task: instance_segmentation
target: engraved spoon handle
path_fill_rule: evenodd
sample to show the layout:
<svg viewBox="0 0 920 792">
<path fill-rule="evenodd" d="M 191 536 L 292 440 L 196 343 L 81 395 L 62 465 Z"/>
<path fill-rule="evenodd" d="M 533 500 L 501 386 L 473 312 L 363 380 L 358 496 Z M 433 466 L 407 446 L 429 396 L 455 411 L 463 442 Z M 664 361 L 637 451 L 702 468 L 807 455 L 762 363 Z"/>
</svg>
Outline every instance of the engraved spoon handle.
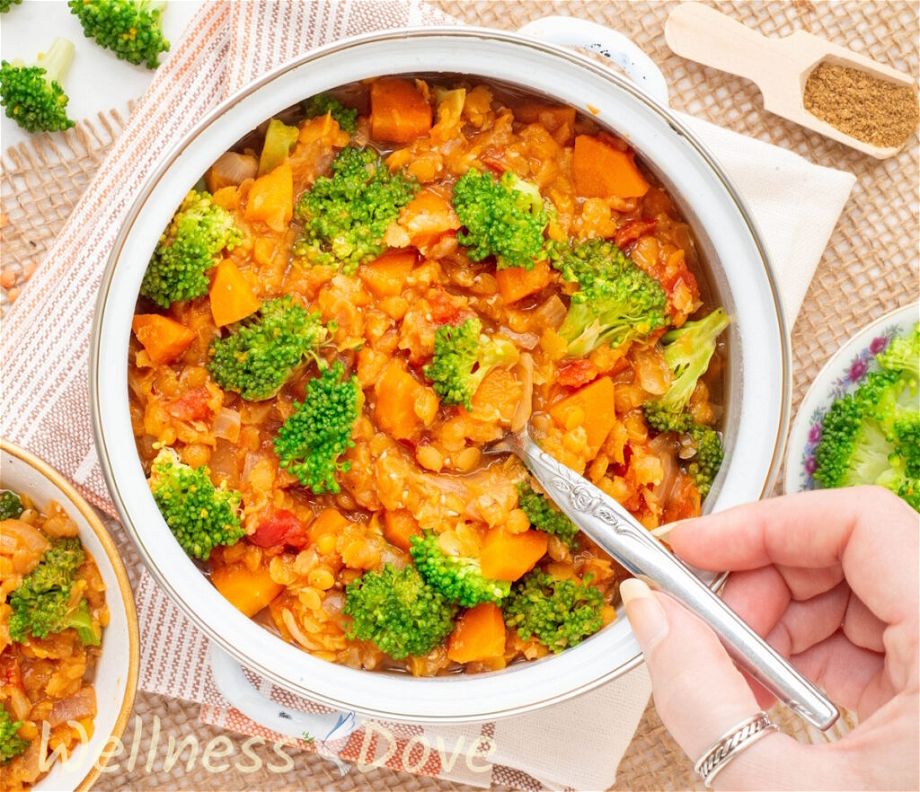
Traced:
<svg viewBox="0 0 920 792">
<path fill-rule="evenodd" d="M 838 710 L 816 687 L 793 668 L 759 636 L 681 561 L 672 554 L 622 507 L 597 487 L 541 450 L 525 431 L 508 437 L 501 444 L 516 453 L 556 504 L 580 529 L 631 573 L 646 580 L 656 588 L 674 597 L 707 623 L 717 634 L 734 660 L 782 702 L 819 729 L 827 730 L 838 718 Z"/>
</svg>

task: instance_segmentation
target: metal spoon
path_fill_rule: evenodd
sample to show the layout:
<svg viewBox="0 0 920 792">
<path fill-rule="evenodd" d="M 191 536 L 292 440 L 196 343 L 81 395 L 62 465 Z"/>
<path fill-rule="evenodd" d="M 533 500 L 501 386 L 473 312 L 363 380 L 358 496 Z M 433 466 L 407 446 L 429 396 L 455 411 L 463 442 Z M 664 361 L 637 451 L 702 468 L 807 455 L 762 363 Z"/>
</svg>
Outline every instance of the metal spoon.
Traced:
<svg viewBox="0 0 920 792">
<path fill-rule="evenodd" d="M 621 506 L 597 487 L 541 450 L 531 438 L 526 426 L 522 430 L 508 435 L 486 449 L 486 454 L 512 453 L 519 457 L 559 508 L 586 534 L 632 574 L 673 597 L 697 615 L 715 631 L 736 663 L 797 714 L 821 730 L 827 730 L 838 718 L 838 710 L 817 688 L 793 668 L 759 636 L 683 563 L 672 554 Z"/>
</svg>

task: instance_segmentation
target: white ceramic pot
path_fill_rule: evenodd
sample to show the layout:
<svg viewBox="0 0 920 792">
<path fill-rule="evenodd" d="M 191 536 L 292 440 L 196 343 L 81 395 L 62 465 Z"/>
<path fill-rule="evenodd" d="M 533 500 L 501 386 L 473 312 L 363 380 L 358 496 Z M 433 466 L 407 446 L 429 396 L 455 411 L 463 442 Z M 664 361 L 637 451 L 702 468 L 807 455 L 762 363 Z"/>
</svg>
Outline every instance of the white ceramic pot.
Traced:
<svg viewBox="0 0 920 792">
<path fill-rule="evenodd" d="M 87 791 L 104 766 L 112 743 L 106 745 L 109 738 L 120 739 L 132 709 L 138 676 L 139 658 L 138 630 L 132 590 L 116 547 L 100 519 L 89 505 L 57 471 L 30 453 L 4 440 L 0 440 L 0 487 L 27 494 L 40 510 L 55 502 L 59 503 L 79 527 L 79 538 L 96 563 L 106 587 L 106 601 L 110 614 L 110 621 L 103 631 L 102 650 L 92 681 L 96 692 L 97 711 L 90 740 L 76 748 L 66 762 L 57 761 L 49 773 L 33 788 L 38 792 Z"/>
<path fill-rule="evenodd" d="M 402 674 L 361 672 L 319 660 L 286 643 L 240 613 L 216 591 L 175 542 L 150 495 L 133 440 L 128 407 L 127 368 L 131 318 L 144 270 L 159 236 L 184 195 L 220 154 L 265 119 L 313 94 L 368 77 L 398 74 L 461 74 L 510 84 L 579 108 L 629 141 L 674 197 L 694 229 L 719 302 L 732 314 L 727 372 L 725 430 L 726 462 L 705 505 L 710 511 L 757 499 L 770 488 L 780 459 L 787 421 L 790 373 L 786 334 L 775 286 L 756 231 L 729 182 L 712 157 L 666 109 L 665 82 L 646 56 L 622 37 L 589 23 L 544 20 L 537 31 L 563 44 L 583 44 L 618 61 L 644 89 L 588 58 L 525 36 L 472 28 L 432 28 L 382 33 L 344 41 L 316 50 L 258 80 L 213 111 L 167 155 L 148 181 L 116 243 L 100 295 L 94 336 L 91 382 L 98 449 L 112 496 L 153 575 L 196 624 L 238 661 L 301 696 L 335 707 L 400 721 L 459 722 L 498 718 L 546 706 L 592 689 L 638 665 L 642 656 L 625 620 L 618 621 L 571 650 L 536 662 L 522 663 L 497 673 L 421 679 Z M 221 660 L 219 677 L 239 692 L 239 676 Z"/>
</svg>

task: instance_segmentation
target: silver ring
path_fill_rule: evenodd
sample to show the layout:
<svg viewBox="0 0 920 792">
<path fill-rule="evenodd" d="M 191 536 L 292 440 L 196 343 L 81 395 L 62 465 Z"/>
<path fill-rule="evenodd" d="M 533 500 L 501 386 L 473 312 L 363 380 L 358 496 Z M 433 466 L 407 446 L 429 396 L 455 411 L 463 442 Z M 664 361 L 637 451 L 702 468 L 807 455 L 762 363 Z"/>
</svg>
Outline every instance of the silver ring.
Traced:
<svg viewBox="0 0 920 792">
<path fill-rule="evenodd" d="M 772 731 L 778 731 L 778 727 L 763 710 L 755 715 L 737 724 L 716 741 L 701 757 L 694 765 L 694 770 L 699 774 L 707 788 L 711 788 L 712 780 L 732 759 Z"/>
</svg>

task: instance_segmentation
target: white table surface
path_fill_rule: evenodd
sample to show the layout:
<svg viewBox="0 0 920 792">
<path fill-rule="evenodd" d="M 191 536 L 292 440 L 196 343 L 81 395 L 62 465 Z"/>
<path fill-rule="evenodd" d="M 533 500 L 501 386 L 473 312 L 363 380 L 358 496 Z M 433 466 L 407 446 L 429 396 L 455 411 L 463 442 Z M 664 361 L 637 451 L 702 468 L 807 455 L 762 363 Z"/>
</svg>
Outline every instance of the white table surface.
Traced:
<svg viewBox="0 0 920 792">
<path fill-rule="evenodd" d="M 137 98 L 143 93 L 152 78 L 154 71 L 119 60 L 110 52 L 84 36 L 78 20 L 71 14 L 64 0 L 27 0 L 0 17 L 0 58 L 10 61 L 20 58 L 27 63 L 33 62 L 39 52 L 47 49 L 56 37 L 64 37 L 73 42 L 76 50 L 72 65 L 62 84 L 70 99 L 67 109 L 69 117 L 78 122 L 110 108 L 124 110 L 129 100 Z M 175 46 L 188 23 L 204 0 L 169 0 L 163 16 L 163 28 L 166 38 Z M 27 140 L 30 136 L 4 114 L 0 120 L 0 145 L 3 149 Z M 161 56 L 161 64 L 171 54 L 166 53 Z"/>
</svg>

